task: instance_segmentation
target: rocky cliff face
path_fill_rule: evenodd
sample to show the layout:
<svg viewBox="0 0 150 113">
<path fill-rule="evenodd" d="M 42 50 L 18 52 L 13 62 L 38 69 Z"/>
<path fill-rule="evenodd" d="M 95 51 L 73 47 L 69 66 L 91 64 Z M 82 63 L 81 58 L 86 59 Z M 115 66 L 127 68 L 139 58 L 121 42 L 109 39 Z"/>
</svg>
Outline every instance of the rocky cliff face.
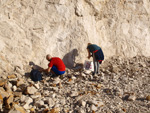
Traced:
<svg viewBox="0 0 150 113">
<path fill-rule="evenodd" d="M 65 61 L 66 65 L 70 67 L 74 65 L 74 62 L 83 62 L 87 55 L 86 50 L 86 46 L 88 42 L 94 43 L 100 45 L 102 48 L 106 57 L 107 58 L 116 55 L 122 57 L 132 57 L 138 55 L 150 56 L 150 0 L 5 0 L 0 2 L 0 68 L 0 74 L 2 71 L 21 70 L 31 61 L 32 61 L 36 64 L 47 67 L 46 66 L 47 63 L 44 56 L 48 53 L 61 58 Z"/>
</svg>

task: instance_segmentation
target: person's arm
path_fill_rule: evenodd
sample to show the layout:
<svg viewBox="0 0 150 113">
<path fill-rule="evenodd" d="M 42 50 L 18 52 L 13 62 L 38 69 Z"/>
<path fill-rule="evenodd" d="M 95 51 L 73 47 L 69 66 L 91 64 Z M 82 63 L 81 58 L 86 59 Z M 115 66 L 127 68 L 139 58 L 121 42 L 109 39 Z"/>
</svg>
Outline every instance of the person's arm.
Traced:
<svg viewBox="0 0 150 113">
<path fill-rule="evenodd" d="M 42 68 L 38 71 L 43 72 L 49 73 L 51 71 L 51 67 L 46 68 L 48 69 L 44 69 Z"/>
<path fill-rule="evenodd" d="M 91 55 L 89 49 L 87 49 L 88 53 L 88 57 L 86 58 L 90 59 Z"/>
<path fill-rule="evenodd" d="M 48 67 L 47 72 L 48 74 L 51 70 L 51 67 Z"/>
</svg>

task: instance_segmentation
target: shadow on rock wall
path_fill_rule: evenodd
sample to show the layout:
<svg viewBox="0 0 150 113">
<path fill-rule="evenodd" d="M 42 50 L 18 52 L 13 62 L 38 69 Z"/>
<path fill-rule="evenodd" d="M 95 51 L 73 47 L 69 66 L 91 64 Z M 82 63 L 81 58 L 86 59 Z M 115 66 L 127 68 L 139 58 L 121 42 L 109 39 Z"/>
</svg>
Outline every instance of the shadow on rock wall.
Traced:
<svg viewBox="0 0 150 113">
<path fill-rule="evenodd" d="M 63 57 L 63 61 L 66 67 L 69 68 L 69 69 L 74 67 L 76 63 L 75 60 L 75 59 L 78 55 L 78 50 L 76 49 L 74 49 L 68 53 Z"/>
<path fill-rule="evenodd" d="M 43 69 L 43 68 L 35 64 L 35 63 L 31 61 L 30 60 L 29 65 L 31 68 L 31 70 L 25 73 L 25 77 L 28 78 L 30 78 L 30 73 L 32 69 L 38 69 L 36 70 L 42 69 Z"/>
</svg>

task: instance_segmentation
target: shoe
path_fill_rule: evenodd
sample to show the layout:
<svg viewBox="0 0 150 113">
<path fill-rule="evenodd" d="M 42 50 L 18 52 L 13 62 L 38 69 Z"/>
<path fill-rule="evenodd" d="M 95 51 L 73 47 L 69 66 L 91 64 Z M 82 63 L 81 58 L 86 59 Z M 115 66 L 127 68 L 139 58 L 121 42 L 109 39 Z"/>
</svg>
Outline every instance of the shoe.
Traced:
<svg viewBox="0 0 150 113">
<path fill-rule="evenodd" d="M 95 72 L 92 72 L 93 77 L 95 74 Z"/>
<path fill-rule="evenodd" d="M 101 73 L 99 72 L 95 73 L 98 75 Z"/>
</svg>

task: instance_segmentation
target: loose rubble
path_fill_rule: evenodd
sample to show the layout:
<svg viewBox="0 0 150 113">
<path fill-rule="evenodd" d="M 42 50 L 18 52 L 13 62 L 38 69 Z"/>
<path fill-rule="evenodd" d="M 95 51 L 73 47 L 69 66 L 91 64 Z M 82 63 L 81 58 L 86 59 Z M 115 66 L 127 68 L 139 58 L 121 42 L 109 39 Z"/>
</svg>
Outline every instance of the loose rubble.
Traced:
<svg viewBox="0 0 150 113">
<path fill-rule="evenodd" d="M 85 70 L 81 70 L 77 71 L 72 69 L 67 69 L 66 74 L 62 77 L 57 77 L 53 78 L 48 76 L 44 74 L 43 76 L 43 80 L 39 82 L 34 82 L 28 77 L 22 74 L 22 78 L 18 78 L 17 74 L 7 75 L 6 79 L 0 77 L 0 112 L 7 113 L 68 113 L 114 113 L 123 113 L 125 112 L 130 113 L 134 113 L 138 112 L 147 113 L 150 111 L 150 79 L 150 58 L 138 56 L 131 59 L 118 59 L 114 57 L 103 62 L 100 68 L 100 74 L 96 76 L 92 77 L 90 73 Z"/>
</svg>

